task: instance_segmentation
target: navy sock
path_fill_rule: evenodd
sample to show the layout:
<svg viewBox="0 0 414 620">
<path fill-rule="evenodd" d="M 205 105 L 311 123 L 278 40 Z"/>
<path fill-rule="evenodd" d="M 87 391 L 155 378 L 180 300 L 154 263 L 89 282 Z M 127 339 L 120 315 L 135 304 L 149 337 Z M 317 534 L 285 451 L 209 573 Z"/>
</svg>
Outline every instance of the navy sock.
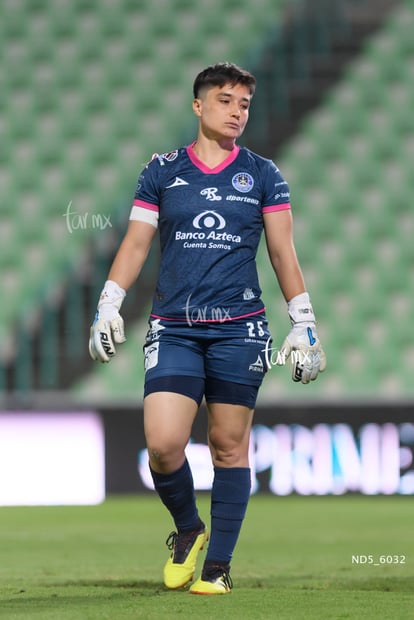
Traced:
<svg viewBox="0 0 414 620">
<path fill-rule="evenodd" d="M 192 472 L 186 459 L 181 467 L 177 470 L 169 474 L 158 473 L 150 469 L 155 488 L 161 500 L 169 511 L 174 521 L 177 531 L 191 530 L 198 528 L 200 521 L 196 505 Z"/>
<path fill-rule="evenodd" d="M 213 485 L 211 495 L 211 529 L 209 546 L 207 551 L 206 562 L 218 563 L 226 565 L 230 563 L 237 541 L 250 497 L 251 484 L 250 477 L 250 468 L 223 468 L 215 467 Z"/>
</svg>

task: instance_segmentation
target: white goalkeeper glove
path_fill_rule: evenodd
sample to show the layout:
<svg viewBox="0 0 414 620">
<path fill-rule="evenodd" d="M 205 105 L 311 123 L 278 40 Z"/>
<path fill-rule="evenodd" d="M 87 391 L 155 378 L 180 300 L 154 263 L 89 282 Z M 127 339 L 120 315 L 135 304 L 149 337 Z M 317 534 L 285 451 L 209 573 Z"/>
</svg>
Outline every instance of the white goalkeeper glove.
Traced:
<svg viewBox="0 0 414 620">
<path fill-rule="evenodd" d="M 315 326 L 315 317 L 308 293 L 305 292 L 294 297 L 288 303 L 288 313 L 293 327 L 282 345 L 280 353 L 278 356 L 278 365 L 284 365 L 287 360 L 290 356 L 292 363 L 292 377 L 293 381 L 307 384 L 317 378 L 319 372 L 325 371 L 326 365 L 326 357 L 319 340 Z"/>
<path fill-rule="evenodd" d="M 90 329 L 89 350 L 90 355 L 94 361 L 108 362 L 116 353 L 114 342 L 118 344 L 125 342 L 124 323 L 122 318 L 119 313 L 123 301 L 126 294 L 125 290 L 118 286 L 116 282 L 110 280 L 106 281 L 100 297 L 94 322 Z"/>
</svg>

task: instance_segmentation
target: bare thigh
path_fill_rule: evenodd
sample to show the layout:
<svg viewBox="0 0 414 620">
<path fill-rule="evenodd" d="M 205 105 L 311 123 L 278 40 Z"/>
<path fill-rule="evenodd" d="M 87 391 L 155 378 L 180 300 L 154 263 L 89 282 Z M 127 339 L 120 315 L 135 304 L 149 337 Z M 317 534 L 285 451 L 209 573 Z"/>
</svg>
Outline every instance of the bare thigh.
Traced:
<svg viewBox="0 0 414 620">
<path fill-rule="evenodd" d="M 208 406 L 208 431 L 209 445 L 214 465 L 220 467 L 249 467 L 249 462 L 248 458 L 249 448 L 250 432 L 253 418 L 254 410 L 241 405 L 236 405 L 216 403 L 210 403 Z"/>
<path fill-rule="evenodd" d="M 184 462 L 185 456 L 184 450 L 190 438 L 192 427 L 198 408 L 197 402 L 188 397 L 174 392 L 154 392 L 144 398 L 144 429 L 149 456 L 150 464 L 153 470 L 162 473 L 170 473 L 180 468 Z"/>
</svg>

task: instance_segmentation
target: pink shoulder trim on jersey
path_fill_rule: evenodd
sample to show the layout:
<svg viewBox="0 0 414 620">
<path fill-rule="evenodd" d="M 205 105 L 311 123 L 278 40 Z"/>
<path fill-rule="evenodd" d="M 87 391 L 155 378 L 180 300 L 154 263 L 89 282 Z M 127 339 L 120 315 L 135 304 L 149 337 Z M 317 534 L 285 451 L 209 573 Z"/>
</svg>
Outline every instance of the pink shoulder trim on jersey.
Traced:
<svg viewBox="0 0 414 620">
<path fill-rule="evenodd" d="M 291 207 L 290 203 L 284 203 L 283 204 L 273 205 L 264 207 L 263 206 L 262 213 L 266 213 L 275 212 L 283 210 L 289 210 Z"/>
<path fill-rule="evenodd" d="M 196 142 L 194 141 L 192 144 L 188 145 L 186 149 L 189 157 L 193 164 L 198 168 L 205 174 L 215 174 L 220 172 L 223 170 L 233 162 L 239 154 L 240 148 L 238 145 L 234 145 L 232 150 L 224 161 L 220 164 L 214 168 L 210 168 L 203 163 L 197 156 L 194 152 L 193 148 Z"/>
<path fill-rule="evenodd" d="M 134 199 L 133 204 L 133 206 L 137 206 L 141 207 L 154 211 L 159 211 L 159 207 L 157 205 L 150 203 L 144 201 L 139 199 Z"/>
</svg>

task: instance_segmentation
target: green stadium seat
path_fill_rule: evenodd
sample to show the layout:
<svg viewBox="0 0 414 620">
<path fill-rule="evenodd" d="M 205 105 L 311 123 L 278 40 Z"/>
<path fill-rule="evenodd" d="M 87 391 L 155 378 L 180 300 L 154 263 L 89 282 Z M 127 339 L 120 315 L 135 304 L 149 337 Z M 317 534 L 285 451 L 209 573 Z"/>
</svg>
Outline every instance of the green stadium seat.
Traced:
<svg viewBox="0 0 414 620">
<path fill-rule="evenodd" d="M 413 305 L 412 269 L 414 254 L 412 239 L 414 226 L 410 204 L 414 186 L 411 162 L 413 150 L 412 90 L 411 52 L 397 36 L 393 17 L 381 33 L 373 38 L 360 57 L 348 70 L 344 80 L 332 92 L 322 107 L 309 116 L 299 137 L 293 140 L 280 159 L 281 170 L 293 171 L 291 187 L 294 209 L 299 217 L 298 251 L 314 299 L 321 307 L 318 311 L 322 326 L 328 321 L 326 348 L 330 353 L 329 372 L 334 374 L 327 389 L 354 396 L 388 394 L 401 396 L 410 392 L 406 362 L 401 362 L 401 351 L 407 351 L 405 359 L 409 359 L 411 351 L 406 332 L 406 322 Z M 394 315 L 397 307 L 400 320 Z"/>
<path fill-rule="evenodd" d="M 11 179 L 7 179 L 7 210 L 0 215 L 2 254 L 0 264 L 6 268 L 7 309 L 0 318 L 12 322 L 20 312 L 43 298 L 43 266 L 48 265 L 47 285 L 53 286 L 71 271 L 92 239 L 105 237 L 92 229 L 69 232 L 64 215 L 70 200 L 77 213 L 122 215 L 126 222 L 138 172 L 155 150 L 179 144 L 186 133 L 191 101 L 191 82 L 195 72 L 214 60 L 227 59 L 252 63 L 254 49 L 263 42 L 263 33 L 274 29 L 286 0 L 256 0 L 253 10 L 246 2 L 206 0 L 195 3 L 189 0 L 101 3 L 85 0 L 79 3 L 32 0 L 30 6 L 9 2 L 0 7 L 0 18 L 4 33 L 4 71 L 0 79 L 4 102 L 0 107 L 6 122 L 0 168 L 10 170 Z M 395 10 L 381 32 L 373 37 L 320 108 L 312 113 L 277 162 L 291 187 L 297 247 L 327 344 L 331 371 L 312 390 L 313 397 L 372 393 L 380 378 L 383 385 L 407 395 L 411 388 L 406 364 L 414 359 L 403 328 L 413 309 L 413 225 L 411 197 L 414 189 L 414 120 L 412 9 L 408 1 Z M 129 339 L 115 369 L 98 368 L 84 383 L 83 394 L 135 395 L 142 378 L 142 363 L 137 347 L 145 328 L 139 325 L 136 338 Z M 276 281 L 263 248 L 259 253 L 262 288 L 269 307 L 269 320 L 276 326 L 288 326 L 284 300 L 273 303 Z M 382 360 L 369 365 L 369 355 L 380 356 L 382 342 L 393 348 L 392 333 L 404 353 L 397 371 Z M 276 371 L 269 380 L 269 393 L 297 394 Z M 393 319 L 393 302 L 397 304 L 399 320 Z M 339 354 L 338 342 L 346 348 L 346 357 Z"/>
</svg>

